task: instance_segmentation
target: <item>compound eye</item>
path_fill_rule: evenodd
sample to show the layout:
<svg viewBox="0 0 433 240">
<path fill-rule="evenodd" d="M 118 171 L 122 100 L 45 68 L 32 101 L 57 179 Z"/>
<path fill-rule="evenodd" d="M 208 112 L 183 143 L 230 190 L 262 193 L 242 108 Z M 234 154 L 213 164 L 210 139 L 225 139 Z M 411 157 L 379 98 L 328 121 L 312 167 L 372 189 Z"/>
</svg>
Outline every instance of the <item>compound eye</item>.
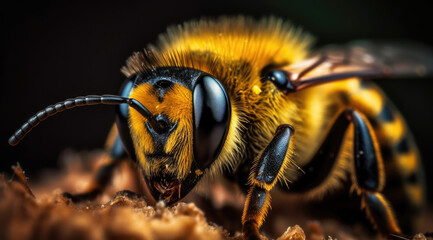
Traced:
<svg viewBox="0 0 433 240">
<path fill-rule="evenodd" d="M 194 132 L 194 157 L 201 170 L 207 168 L 218 156 L 225 141 L 230 122 L 230 117 L 231 111 L 229 99 L 224 88 L 218 80 L 210 76 L 204 76 L 197 81 L 193 91 L 193 110 Z"/>
<path fill-rule="evenodd" d="M 130 156 L 135 159 L 136 159 L 134 146 L 132 138 L 130 134 L 129 123 L 128 121 L 129 117 L 129 104 L 120 104 L 115 107 L 116 113 L 116 124 L 120 137 L 122 141 L 123 145 Z M 135 82 L 139 79 L 139 75 L 133 75 L 127 79 L 120 90 L 120 95 L 123 97 L 129 97 L 131 92 L 134 87 Z"/>
<path fill-rule="evenodd" d="M 275 70 L 270 72 L 266 75 L 266 79 L 269 80 L 274 83 L 274 84 L 277 88 L 281 90 L 285 90 L 286 89 L 289 82 L 288 78 L 287 77 L 286 72 L 279 70 Z"/>
<path fill-rule="evenodd" d="M 135 83 L 139 77 L 138 75 L 132 75 L 124 82 L 120 90 L 120 96 L 125 97 L 129 97 L 130 94 L 132 89 L 133 89 Z M 129 114 L 129 106 L 126 104 L 122 104 L 117 107 L 119 111 L 118 112 L 121 116 L 123 118 L 127 121 Z"/>
</svg>

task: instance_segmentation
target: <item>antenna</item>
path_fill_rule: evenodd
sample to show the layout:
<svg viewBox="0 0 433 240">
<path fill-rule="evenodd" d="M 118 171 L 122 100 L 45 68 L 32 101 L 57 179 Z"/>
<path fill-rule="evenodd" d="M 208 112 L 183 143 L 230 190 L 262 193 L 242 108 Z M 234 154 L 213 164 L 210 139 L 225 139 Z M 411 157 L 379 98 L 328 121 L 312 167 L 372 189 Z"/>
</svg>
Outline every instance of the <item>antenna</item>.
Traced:
<svg viewBox="0 0 433 240">
<path fill-rule="evenodd" d="M 123 97 L 115 95 L 89 95 L 87 96 L 80 96 L 75 98 L 71 98 L 61 102 L 51 105 L 40 111 L 31 117 L 10 137 L 8 141 L 11 146 L 15 146 L 35 127 L 41 122 L 47 119 L 47 118 L 63 111 L 77 107 L 93 105 L 112 105 L 127 104 L 131 107 L 138 111 L 142 116 L 148 119 L 150 125 L 157 131 L 164 128 L 154 117 L 151 112 L 135 99 Z"/>
</svg>

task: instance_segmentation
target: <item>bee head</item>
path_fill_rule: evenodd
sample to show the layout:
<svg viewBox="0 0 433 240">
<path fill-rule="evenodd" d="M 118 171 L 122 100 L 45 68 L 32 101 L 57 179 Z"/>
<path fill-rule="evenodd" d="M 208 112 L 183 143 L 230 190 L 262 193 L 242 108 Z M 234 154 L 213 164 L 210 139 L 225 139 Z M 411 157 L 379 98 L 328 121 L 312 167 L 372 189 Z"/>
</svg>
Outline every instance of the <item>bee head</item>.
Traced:
<svg viewBox="0 0 433 240">
<path fill-rule="evenodd" d="M 220 153 L 225 141 L 230 123 L 231 105 L 225 89 L 217 79 L 203 72 L 187 68 L 160 68 L 150 72 L 145 76 L 135 77 L 134 84 L 131 90 L 129 97 L 136 100 L 145 106 L 152 114 L 158 124 L 152 124 L 149 119 L 138 112 L 133 110 L 129 111 L 129 123 L 130 134 L 135 155 L 142 169 L 149 189 L 156 200 L 162 200 L 168 204 L 172 204 L 183 198 L 198 182 Z"/>
<path fill-rule="evenodd" d="M 113 95 L 91 95 L 71 98 L 47 107 L 33 116 L 18 129 L 9 139 L 9 144 L 13 146 L 18 144 L 29 132 L 41 122 L 52 116 L 71 108 L 93 105 L 117 105 L 117 128 L 124 147 L 131 157 L 137 160 L 142 168 L 148 186 L 155 200 L 162 200 L 168 204 L 172 204 L 180 200 L 190 192 L 219 156 L 226 140 L 231 120 L 231 105 L 226 91 L 222 85 L 215 77 L 200 71 L 188 68 L 171 67 L 153 69 L 141 77 L 137 74 L 129 78 L 122 91 L 121 96 Z"/>
</svg>

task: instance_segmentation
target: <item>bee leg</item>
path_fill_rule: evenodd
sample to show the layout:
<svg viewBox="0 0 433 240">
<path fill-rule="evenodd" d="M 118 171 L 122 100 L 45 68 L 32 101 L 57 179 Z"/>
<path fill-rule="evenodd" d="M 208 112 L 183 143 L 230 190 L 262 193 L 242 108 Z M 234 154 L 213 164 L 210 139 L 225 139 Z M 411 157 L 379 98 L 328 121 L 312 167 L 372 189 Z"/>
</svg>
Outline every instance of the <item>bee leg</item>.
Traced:
<svg viewBox="0 0 433 240">
<path fill-rule="evenodd" d="M 89 201 L 94 199 L 100 195 L 111 180 L 114 170 L 118 165 L 119 161 L 113 161 L 113 162 L 106 164 L 99 168 L 97 173 L 95 177 L 89 187 L 82 193 L 77 194 L 73 194 L 66 192 L 63 193 L 63 196 L 72 200 L 72 202 L 77 203 L 85 201 Z"/>
<path fill-rule="evenodd" d="M 354 127 L 353 152 L 354 160 L 354 185 L 361 197 L 362 205 L 366 210 L 368 217 L 383 235 L 392 234 L 396 236 L 402 236 L 401 231 L 398 225 L 391 206 L 381 192 L 384 186 L 385 176 L 382 159 L 376 139 L 375 133 L 366 117 L 362 114 L 352 109 L 349 109 L 342 112 L 335 121 L 324 142 L 310 162 L 310 163 L 303 167 L 307 171 L 302 175 L 290 186 L 290 192 L 299 192 L 303 193 L 315 189 L 320 188 L 320 184 L 324 182 L 331 172 L 336 163 L 345 134 L 351 123 Z"/>
<path fill-rule="evenodd" d="M 263 222 L 267 212 L 269 210 L 271 198 L 269 192 L 275 184 L 279 177 L 283 176 L 285 168 L 288 164 L 289 159 L 286 156 L 288 151 L 290 138 L 293 133 L 293 128 L 289 125 L 280 125 L 277 129 L 275 134 L 272 140 L 259 156 L 252 168 L 249 181 L 250 183 L 250 189 L 247 196 L 242 217 L 244 239 L 261 239 L 259 229 Z"/>
<path fill-rule="evenodd" d="M 82 193 L 76 194 L 72 194 L 67 192 L 63 193 L 63 196 L 70 199 L 75 203 L 92 200 L 99 196 L 110 182 L 112 178 L 114 170 L 119 166 L 121 161 L 127 157 L 127 153 L 124 149 L 122 142 L 119 135 L 117 133 L 116 129 L 112 128 L 114 129 L 111 131 L 107 141 L 107 148 L 110 154 L 111 162 L 104 165 L 99 168 L 92 182 L 87 189 Z"/>
<path fill-rule="evenodd" d="M 331 174 L 336 165 L 341 147 L 345 139 L 345 134 L 352 121 L 348 117 L 350 110 L 346 110 L 339 114 L 328 133 L 328 134 L 320 147 L 311 160 L 302 168 L 306 171 L 296 179 L 296 181 L 291 183 L 290 188 L 283 188 L 290 192 L 304 193 L 316 189 L 321 188 L 321 186 Z"/>
<path fill-rule="evenodd" d="M 354 127 L 354 136 L 353 140 L 354 144 L 354 150 L 353 154 L 354 158 L 355 180 L 355 186 L 361 196 L 361 203 L 363 208 L 365 208 L 367 216 L 373 224 L 384 237 L 390 234 L 398 235 L 402 235 L 401 231 L 391 206 L 384 196 L 381 192 L 384 186 L 385 179 L 385 175 L 383 166 L 383 162 L 374 132 L 366 117 L 355 111 L 349 109 L 347 117 L 352 120 Z"/>
</svg>

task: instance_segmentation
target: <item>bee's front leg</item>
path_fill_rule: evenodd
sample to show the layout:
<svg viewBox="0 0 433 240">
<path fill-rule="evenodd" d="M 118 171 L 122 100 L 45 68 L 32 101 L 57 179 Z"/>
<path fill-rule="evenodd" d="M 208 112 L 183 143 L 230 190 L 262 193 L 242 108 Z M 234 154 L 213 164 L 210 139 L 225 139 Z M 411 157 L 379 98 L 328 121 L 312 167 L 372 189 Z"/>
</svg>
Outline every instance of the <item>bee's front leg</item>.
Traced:
<svg viewBox="0 0 433 240">
<path fill-rule="evenodd" d="M 249 179 L 250 189 L 247 196 L 244 208 L 242 220 L 243 226 L 243 233 L 244 239 L 261 239 L 259 229 L 263 222 L 270 205 L 271 197 L 269 192 L 278 180 L 283 174 L 290 160 L 287 157 L 290 139 L 294 132 L 292 126 L 288 125 L 280 125 L 277 129 L 275 134 L 272 140 L 266 148 L 261 153 L 256 160 L 252 168 Z"/>
</svg>

